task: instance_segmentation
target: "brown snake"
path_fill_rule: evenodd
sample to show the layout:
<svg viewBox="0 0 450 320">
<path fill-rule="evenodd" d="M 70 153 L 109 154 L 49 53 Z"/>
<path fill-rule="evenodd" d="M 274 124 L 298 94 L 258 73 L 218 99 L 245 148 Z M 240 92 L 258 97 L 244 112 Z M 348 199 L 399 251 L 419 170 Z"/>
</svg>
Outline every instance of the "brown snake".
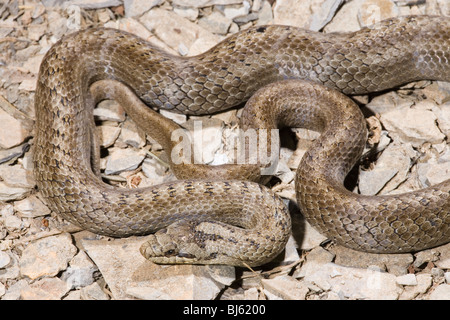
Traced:
<svg viewBox="0 0 450 320">
<path fill-rule="evenodd" d="M 450 81 L 450 19 L 442 17 L 412 16 L 388 20 L 354 33 L 323 34 L 286 26 L 261 26 L 248 29 L 233 35 L 203 54 L 187 58 L 172 56 L 125 32 L 109 29 L 89 29 L 65 37 L 48 51 L 41 65 L 35 98 L 36 126 L 34 161 L 37 184 L 49 207 L 64 218 L 95 233 L 118 237 L 156 232 L 141 249 L 144 256 L 161 263 L 205 263 L 247 265 L 260 265 L 272 259 L 283 249 L 290 232 L 290 217 L 282 201 L 266 188 L 254 182 L 206 180 L 186 180 L 140 189 L 119 189 L 103 183 L 97 174 L 98 153 L 93 133 L 93 108 L 96 100 L 115 95 L 127 102 L 127 88 L 122 92 L 111 85 L 103 95 L 89 88 L 95 82 L 103 79 L 116 80 L 127 85 L 147 105 L 193 115 L 208 114 L 227 109 L 247 100 L 263 86 L 285 79 L 307 79 L 319 84 L 300 81 L 283 81 L 267 86 L 249 101 L 241 120 L 247 126 L 274 128 L 281 126 L 302 126 L 322 131 L 322 135 L 305 155 L 297 172 L 296 185 L 298 203 L 307 220 L 321 232 L 342 245 L 369 252 L 397 252 L 416 251 L 450 241 L 450 180 L 422 190 L 395 196 L 360 196 L 343 188 L 343 180 L 360 155 L 366 135 L 363 117 L 353 102 L 332 88 L 347 94 L 361 94 L 382 90 L 420 79 Z M 138 124 L 147 121 L 145 111 L 131 106 L 126 110 Z M 157 123 L 146 131 L 171 128 L 165 122 Z M 248 178 L 245 167 L 234 167 L 243 177 Z"/>
</svg>

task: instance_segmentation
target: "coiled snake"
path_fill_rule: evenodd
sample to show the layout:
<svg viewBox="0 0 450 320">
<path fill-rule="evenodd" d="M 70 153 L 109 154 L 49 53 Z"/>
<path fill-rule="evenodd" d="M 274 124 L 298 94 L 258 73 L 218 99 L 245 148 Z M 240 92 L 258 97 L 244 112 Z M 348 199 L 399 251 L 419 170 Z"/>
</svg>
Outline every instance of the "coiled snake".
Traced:
<svg viewBox="0 0 450 320">
<path fill-rule="evenodd" d="M 304 126 L 322 131 L 322 136 L 304 156 L 296 176 L 297 199 L 301 210 L 310 223 L 321 232 L 342 245 L 369 252 L 402 252 L 419 250 L 450 241 L 450 180 L 429 188 L 401 195 L 374 197 L 354 194 L 343 187 L 343 180 L 360 155 L 366 136 L 365 124 L 358 108 L 350 99 L 332 89 L 348 94 L 361 94 L 382 90 L 420 79 L 450 81 L 450 19 L 442 17 L 411 16 L 387 20 L 354 33 L 338 34 L 323 34 L 286 26 L 257 26 L 237 33 L 201 55 L 187 58 L 172 56 L 125 32 L 109 29 L 88 29 L 65 37 L 49 50 L 41 64 L 35 98 L 36 122 L 34 161 L 37 184 L 49 207 L 64 218 L 95 233 L 118 237 L 151 233 L 161 229 L 140 249 L 144 256 L 161 263 L 205 263 L 247 265 L 260 265 L 272 259 L 283 249 L 290 232 L 290 217 L 282 201 L 266 188 L 256 183 L 236 180 L 198 179 L 203 173 L 201 168 L 196 178 L 140 189 L 119 189 L 103 183 L 97 174 L 98 153 L 93 132 L 93 105 L 103 94 L 88 89 L 97 80 L 115 80 L 127 85 L 147 105 L 193 115 L 210 114 L 227 109 L 249 99 L 258 89 L 263 88 L 249 101 L 241 120 L 247 127 L 274 128 L 281 126 Z M 155 118 L 151 110 L 148 116 L 137 103 L 126 108 L 133 119 L 142 124 Z M 130 89 L 117 89 L 109 82 L 102 97 L 112 96 L 127 101 Z M 170 122 L 158 121 L 146 125 L 152 132 L 172 127 Z M 246 166 L 224 169 L 248 179 Z M 157 133 L 165 145 L 170 144 L 167 133 Z M 312 82 L 286 79 L 306 79 Z"/>
</svg>

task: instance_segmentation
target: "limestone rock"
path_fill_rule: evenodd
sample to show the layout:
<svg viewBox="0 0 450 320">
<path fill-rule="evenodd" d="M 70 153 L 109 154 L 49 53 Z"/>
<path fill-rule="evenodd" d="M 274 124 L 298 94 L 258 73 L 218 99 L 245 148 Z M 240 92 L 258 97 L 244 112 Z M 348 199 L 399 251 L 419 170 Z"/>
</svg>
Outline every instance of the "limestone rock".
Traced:
<svg viewBox="0 0 450 320">
<path fill-rule="evenodd" d="M 217 273 L 221 274 L 220 279 L 234 277 L 234 268 L 225 266 L 208 266 L 182 265 L 162 266 L 154 264 L 142 257 L 139 251 L 139 247 L 145 241 L 145 237 L 135 238 L 121 239 L 113 241 L 91 240 L 83 240 L 82 243 L 88 254 L 98 267 L 110 289 L 114 299 L 197 299 L 213 299 L 220 291 L 225 286 L 217 281 Z"/>
<path fill-rule="evenodd" d="M 76 247 L 72 244 L 72 240 L 69 234 L 62 234 L 38 240 L 29 244 L 22 253 L 19 263 L 21 274 L 33 280 L 43 276 L 54 276 L 62 270 L 65 270 L 69 261 L 70 261 L 77 251 Z"/>
</svg>

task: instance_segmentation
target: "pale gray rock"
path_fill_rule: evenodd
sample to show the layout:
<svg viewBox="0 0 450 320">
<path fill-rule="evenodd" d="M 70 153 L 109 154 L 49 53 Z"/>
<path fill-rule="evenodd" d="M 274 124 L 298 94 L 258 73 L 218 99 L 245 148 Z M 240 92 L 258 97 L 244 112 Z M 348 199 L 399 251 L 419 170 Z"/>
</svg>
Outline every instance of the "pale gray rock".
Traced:
<svg viewBox="0 0 450 320">
<path fill-rule="evenodd" d="M 35 184 L 34 177 L 30 173 L 20 165 L 0 165 L 0 176 L 5 184 L 11 187 L 24 188 L 34 188 Z"/>
<path fill-rule="evenodd" d="M 421 163 L 417 164 L 419 180 L 424 188 L 435 185 L 448 179 L 450 179 L 450 162 L 445 162 L 441 163 Z"/>
<path fill-rule="evenodd" d="M 186 18 L 191 21 L 195 21 L 198 17 L 199 13 L 199 11 L 197 8 L 185 7 L 176 7 L 173 9 L 175 13 L 184 18 Z"/>
<path fill-rule="evenodd" d="M 107 125 L 104 125 L 96 127 L 97 136 L 99 137 L 100 142 L 100 146 L 104 147 L 105 148 L 109 147 L 113 145 L 117 139 L 121 131 L 121 129 L 122 128 L 113 126 Z"/>
<path fill-rule="evenodd" d="M 79 251 L 79 253 L 70 260 L 69 266 L 66 270 L 62 275 L 61 279 L 65 281 L 70 288 L 71 289 L 76 289 L 90 285 L 94 282 L 94 274 L 98 269 L 95 264 L 91 261 L 84 251 Z"/>
<path fill-rule="evenodd" d="M 395 189 L 406 180 L 410 171 L 412 165 L 412 161 L 418 157 L 418 153 L 412 148 L 411 144 L 407 143 L 400 145 L 390 144 L 383 152 L 379 158 L 378 158 L 374 168 L 369 171 L 361 171 L 359 178 L 359 187 L 361 194 L 367 195 L 371 195 L 387 193 Z"/>
<path fill-rule="evenodd" d="M 0 269 L 4 269 L 10 264 L 11 260 L 11 259 L 8 253 L 4 252 L 5 251 L 0 251 Z"/>
<path fill-rule="evenodd" d="M 403 96 L 399 96 L 398 92 L 391 91 L 384 94 L 374 97 L 370 102 L 366 104 L 366 107 L 375 114 L 384 114 L 399 109 L 408 108 L 413 105 L 413 101 Z"/>
<path fill-rule="evenodd" d="M 234 20 L 239 17 L 243 17 L 249 14 L 250 10 L 250 4 L 247 0 L 243 0 L 241 5 L 218 6 L 216 7 L 221 11 L 222 11 L 225 16 L 229 19 Z"/>
<path fill-rule="evenodd" d="M 3 267 L 0 267 L 0 282 L 4 282 L 5 283 L 9 280 L 18 278 L 20 274 L 19 265 L 18 263 L 19 259 L 15 253 L 10 251 L 9 249 L 3 249 L 6 251 L 0 251 L 1 259 L 0 257 L 1 261 L 0 263 Z"/>
<path fill-rule="evenodd" d="M 216 34 L 225 35 L 226 35 L 229 29 L 232 22 L 232 20 L 226 17 L 219 12 L 215 11 L 214 12 L 207 16 L 203 17 L 198 21 L 198 25 Z"/>
<path fill-rule="evenodd" d="M 436 251 L 438 251 L 440 255 L 439 260 L 438 259 L 435 263 L 438 268 L 447 270 L 450 269 L 450 244 L 446 244 L 442 246 L 436 248 Z"/>
<path fill-rule="evenodd" d="M 135 122 L 128 120 L 127 120 L 123 123 L 120 135 L 117 141 L 133 147 L 139 149 L 145 146 L 146 141 L 145 136 L 145 134 L 142 129 L 139 128 L 135 123 Z"/>
<path fill-rule="evenodd" d="M 405 286 L 404 289 L 399 298 L 401 300 L 411 300 L 417 297 L 418 295 L 426 293 L 430 288 L 432 286 L 433 280 L 431 275 L 427 274 L 417 274 L 415 276 L 417 283 L 416 285 L 410 286 Z"/>
<path fill-rule="evenodd" d="M 306 295 L 309 290 L 308 286 L 303 282 L 295 279 L 289 276 L 280 276 L 272 279 L 261 279 L 261 283 L 263 287 L 265 292 L 269 292 L 274 295 L 284 300 L 305 300 Z"/>
<path fill-rule="evenodd" d="M 160 112 L 160 114 L 167 118 L 172 120 L 173 121 L 178 124 L 182 124 L 186 122 L 187 120 L 187 116 L 184 114 L 177 113 L 167 110 L 162 109 L 158 111 Z"/>
<path fill-rule="evenodd" d="M 76 247 L 72 244 L 72 240 L 69 234 L 64 233 L 64 234 L 43 238 L 29 244 L 23 251 L 19 261 L 20 270 L 21 274 L 33 280 L 45 276 L 54 276 L 61 271 L 66 269 L 69 261 L 73 258 L 77 251 Z"/>
<path fill-rule="evenodd" d="M 143 163 L 142 166 L 142 170 L 145 176 L 149 179 L 150 183 L 147 185 L 155 185 L 160 184 L 165 182 L 166 176 L 167 166 L 163 165 L 160 161 L 154 158 L 146 158 Z"/>
<path fill-rule="evenodd" d="M 92 9 L 97 9 L 118 6 L 122 4 L 122 0 L 73 0 L 69 1 L 61 2 L 63 3 L 65 7 L 71 5 L 75 5 L 81 7 L 79 8 Z"/>
<path fill-rule="evenodd" d="M 359 30 L 361 27 L 357 17 L 360 9 L 365 0 L 352 0 L 344 3 L 342 7 L 338 10 L 336 14 L 330 23 L 325 26 L 324 30 L 326 33 L 335 32 L 350 32 Z"/>
<path fill-rule="evenodd" d="M 105 173 L 107 175 L 112 175 L 117 174 L 124 171 L 128 171 L 136 169 L 142 162 L 145 158 L 145 153 L 142 151 L 137 151 L 131 148 L 122 149 L 120 148 L 114 148 L 111 155 L 107 158 Z"/>
<path fill-rule="evenodd" d="M 304 279 L 304 280 L 313 284 L 325 291 L 330 290 L 345 299 L 385 300 L 390 300 L 397 299 L 402 291 L 396 282 L 396 276 L 388 273 L 382 272 L 377 268 L 372 267 L 365 269 L 345 267 L 332 263 L 327 263 L 311 271 Z"/>
<path fill-rule="evenodd" d="M 14 162 L 17 158 L 23 155 L 28 150 L 30 145 L 27 143 L 23 143 L 25 144 L 19 145 L 19 146 L 4 150 L 0 149 L 0 164 L 6 164 Z"/>
<path fill-rule="evenodd" d="M 2 300 L 17 300 L 21 299 L 21 292 L 22 290 L 26 290 L 29 286 L 29 285 L 27 281 L 28 280 L 22 279 L 13 284 L 7 289 L 5 294 L 3 295 Z"/>
<path fill-rule="evenodd" d="M 325 0 L 322 4 L 319 10 L 312 15 L 311 20 L 309 27 L 310 30 L 316 31 L 320 30 L 331 21 L 339 7 L 340 7 L 345 0 Z"/>
<path fill-rule="evenodd" d="M 106 22 L 104 26 L 107 27 L 114 28 L 132 33 L 140 37 L 149 42 L 153 45 L 171 54 L 178 55 L 178 52 L 169 47 L 169 46 L 159 39 L 150 31 L 142 24 L 136 20 L 132 18 L 123 18 L 119 20 Z"/>
<path fill-rule="evenodd" d="M 93 283 L 83 288 L 80 290 L 80 298 L 83 300 L 109 300 L 109 296 L 101 289 L 100 285 L 96 282 Z"/>
<path fill-rule="evenodd" d="M 22 200 L 14 202 L 14 208 L 17 212 L 20 217 L 30 218 L 42 216 L 49 215 L 51 211 L 48 208 L 45 204 L 34 195 L 32 195 Z"/>
<path fill-rule="evenodd" d="M 226 5 L 239 4 L 243 2 L 245 0 L 198 0 L 194 1 L 190 0 L 172 0 L 172 4 L 176 6 L 186 7 L 199 8 L 211 6 L 216 5 Z"/>
<path fill-rule="evenodd" d="M 427 249 L 429 250 L 424 250 L 419 252 L 414 255 L 415 259 L 413 265 L 416 268 L 420 268 L 431 262 L 433 263 L 439 259 L 439 254 L 436 250 L 432 249 Z"/>
<path fill-rule="evenodd" d="M 17 200 L 23 199 L 26 195 L 30 193 L 31 189 L 29 188 L 12 187 L 1 181 L 0 182 L 0 201 L 4 201 Z"/>
<path fill-rule="evenodd" d="M 295 274 L 295 277 L 299 278 L 303 277 L 307 277 L 312 274 L 323 265 L 332 262 L 335 256 L 334 254 L 326 250 L 321 247 L 316 247 L 310 251 L 306 257 L 306 261 L 301 267 Z"/>
<path fill-rule="evenodd" d="M 429 299 L 430 300 L 450 300 L 450 284 L 442 284 L 438 286 L 437 286 L 434 291 L 430 294 Z"/>
<path fill-rule="evenodd" d="M 141 15 L 149 10 L 154 7 L 162 3 L 165 0 L 124 0 L 124 4 L 125 14 L 126 17 L 133 17 Z"/>
<path fill-rule="evenodd" d="M 410 286 L 414 286 L 418 284 L 418 282 L 416 276 L 413 274 L 404 274 L 406 275 L 397 276 L 396 279 L 397 284 L 401 285 Z"/>
<path fill-rule="evenodd" d="M 0 298 L 6 293 L 6 289 L 5 285 L 2 285 L 4 284 L 0 282 Z"/>
<path fill-rule="evenodd" d="M 376 195 L 387 183 L 389 181 L 397 174 L 398 170 L 394 168 L 378 168 L 373 170 L 367 171 L 361 171 L 359 177 L 359 190 L 362 195 Z"/>
<path fill-rule="evenodd" d="M 325 0 L 306 0 L 301 2 L 294 0 L 277 0 L 273 9 L 274 20 L 274 24 L 280 24 L 293 26 L 303 28 L 308 28 L 311 20 L 312 15 L 320 6 Z"/>
<path fill-rule="evenodd" d="M 110 289 L 114 299 L 132 299 L 136 298 L 143 299 L 213 299 L 223 289 L 224 285 L 217 281 L 217 274 L 216 270 L 211 276 L 211 269 L 223 269 L 217 272 L 222 275 L 228 274 L 228 279 L 235 268 L 227 266 L 210 266 L 182 265 L 160 266 L 147 261 L 139 252 L 139 248 L 144 241 L 146 237 L 135 237 L 137 238 L 120 239 L 112 241 L 94 240 L 83 240 L 82 243 L 89 256 L 98 267 Z"/>
<path fill-rule="evenodd" d="M 268 1 L 264 1 L 262 6 L 259 12 L 258 13 L 258 21 L 257 19 L 256 25 L 265 25 L 270 24 L 273 20 L 273 16 L 272 7 Z"/>
<path fill-rule="evenodd" d="M 20 291 L 20 296 L 22 300 L 60 300 L 69 290 L 69 289 L 65 282 L 56 277 L 51 278 L 44 278 L 32 283 L 28 286 L 26 286 Z"/>
<path fill-rule="evenodd" d="M 25 219 L 22 219 L 14 215 L 7 215 L 3 220 L 4 226 L 8 231 L 15 232 L 23 230 L 29 227 L 30 225 L 29 221 Z"/>
<path fill-rule="evenodd" d="M 185 19 L 173 12 L 158 8 L 154 8 L 138 19 L 142 24 L 175 51 L 179 52 L 180 49 L 188 48 L 190 56 L 199 53 L 198 41 L 202 43 L 202 50 L 204 51 L 218 43 L 221 38 L 187 19 Z M 194 54 L 191 47 L 197 42 L 197 50 Z"/>
<path fill-rule="evenodd" d="M 389 18 L 399 16 L 399 10 L 394 1 L 390 0 L 364 0 L 361 5 L 358 12 L 358 20 L 361 26 L 369 26 Z"/>
<path fill-rule="evenodd" d="M 429 103 L 431 102 L 424 101 L 417 103 L 413 108 L 398 108 L 384 114 L 381 114 L 380 120 L 389 132 L 394 141 L 402 143 L 410 143 L 415 147 L 420 147 L 424 142 L 435 143 L 441 143 L 445 137 L 437 126 L 437 116 L 430 110 L 434 105 Z"/>
<path fill-rule="evenodd" d="M 0 148 L 4 149 L 8 149 L 19 145 L 23 143 L 25 139 L 29 136 L 30 132 L 22 125 L 22 122 L 0 108 L 0 123 L 2 124 L 0 127 Z"/>
</svg>

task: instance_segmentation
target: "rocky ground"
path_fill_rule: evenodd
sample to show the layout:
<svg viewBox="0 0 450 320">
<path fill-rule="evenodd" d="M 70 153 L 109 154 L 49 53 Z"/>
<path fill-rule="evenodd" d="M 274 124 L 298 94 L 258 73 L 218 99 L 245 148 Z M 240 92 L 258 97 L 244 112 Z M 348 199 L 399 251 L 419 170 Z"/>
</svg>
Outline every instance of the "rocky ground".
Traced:
<svg viewBox="0 0 450 320">
<path fill-rule="evenodd" d="M 193 55 L 203 52 L 228 35 L 254 25 L 271 24 L 287 24 L 326 32 L 355 30 L 384 18 L 408 14 L 427 14 L 450 15 L 450 6 L 448 0 L 351 0 L 271 0 L 95 0 L 41 0 L 6 0 L 0 6 L 0 299 L 310 299 L 450 299 L 450 244 L 413 254 L 378 255 L 357 252 L 334 245 L 312 229 L 296 210 L 293 181 L 295 169 L 305 148 L 317 134 L 297 129 L 287 134 L 273 188 L 292 208 L 294 232 L 282 257 L 269 265 L 251 270 L 219 266 L 158 266 L 145 261 L 138 251 L 142 238 L 112 239 L 97 236 L 68 224 L 47 209 L 41 200 L 33 179 L 31 157 L 33 143 L 34 93 L 39 64 L 45 52 L 63 35 L 89 26 L 106 26 L 133 32 L 172 53 L 180 55 Z M 359 169 L 359 182 L 353 191 L 365 194 L 387 194 L 419 189 L 450 178 L 450 83 L 422 81 L 382 94 L 354 97 L 362 105 L 372 132 L 371 145 L 375 145 Z M 168 170 L 163 150 L 130 121 L 115 101 L 105 101 L 98 106 L 95 115 L 102 142 L 102 173 L 112 184 L 128 187 L 139 187 L 175 179 Z M 202 117 L 204 162 L 215 164 L 222 163 L 229 153 L 227 142 L 238 124 L 239 111 L 233 110 L 209 117 Z M 197 118 L 162 111 L 162 113 L 189 128 Z"/>
</svg>

